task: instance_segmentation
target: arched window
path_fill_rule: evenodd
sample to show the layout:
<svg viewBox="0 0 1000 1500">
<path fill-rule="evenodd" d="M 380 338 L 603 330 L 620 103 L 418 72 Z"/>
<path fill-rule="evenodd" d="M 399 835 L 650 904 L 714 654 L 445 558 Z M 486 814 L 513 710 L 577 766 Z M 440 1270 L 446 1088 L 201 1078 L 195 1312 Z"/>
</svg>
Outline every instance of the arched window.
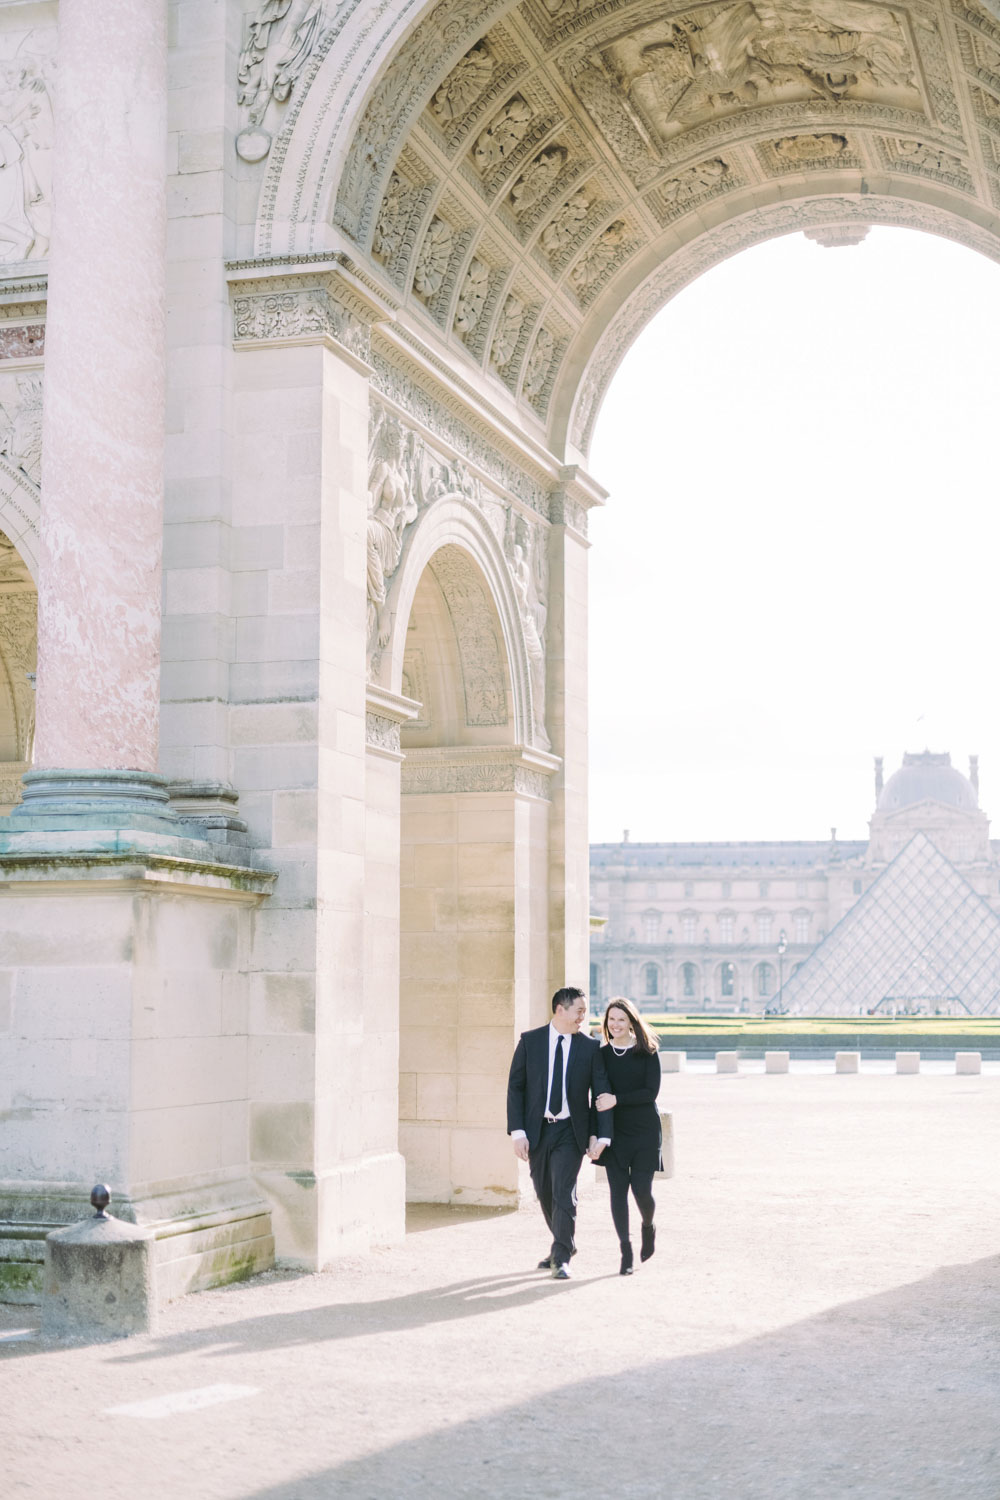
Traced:
<svg viewBox="0 0 1000 1500">
<path fill-rule="evenodd" d="M 767 998 L 771 996 L 774 990 L 775 971 L 772 965 L 768 963 L 761 963 L 756 966 L 755 973 L 755 985 L 756 993 L 759 998 Z"/>
<path fill-rule="evenodd" d="M 694 998 L 697 994 L 698 970 L 697 965 L 690 963 L 684 963 L 681 968 L 682 993 L 685 998 Z"/>
<path fill-rule="evenodd" d="M 721 998 L 731 998 L 735 996 L 736 978 L 736 968 L 733 962 L 724 962 L 719 967 L 718 973 L 719 977 L 719 989 Z"/>
<path fill-rule="evenodd" d="M 659 973 L 657 965 L 650 963 L 644 966 L 644 989 L 646 998 L 655 997 L 659 994 Z"/>
</svg>

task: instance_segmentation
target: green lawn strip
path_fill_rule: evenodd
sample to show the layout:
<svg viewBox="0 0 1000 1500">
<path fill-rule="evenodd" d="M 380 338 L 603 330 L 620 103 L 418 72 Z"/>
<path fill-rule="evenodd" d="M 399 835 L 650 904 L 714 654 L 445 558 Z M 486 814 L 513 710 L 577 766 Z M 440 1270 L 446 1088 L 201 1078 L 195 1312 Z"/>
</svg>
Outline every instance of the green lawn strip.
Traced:
<svg viewBox="0 0 1000 1500">
<path fill-rule="evenodd" d="M 1000 1047 L 1000 1018 L 913 1017 L 883 1018 L 861 1017 L 765 1017 L 691 1016 L 647 1014 L 645 1018 L 657 1035 L 662 1049 L 678 1048 L 682 1050 L 749 1049 L 824 1046 L 918 1049 L 922 1045 L 930 1049 L 980 1050 Z"/>
</svg>

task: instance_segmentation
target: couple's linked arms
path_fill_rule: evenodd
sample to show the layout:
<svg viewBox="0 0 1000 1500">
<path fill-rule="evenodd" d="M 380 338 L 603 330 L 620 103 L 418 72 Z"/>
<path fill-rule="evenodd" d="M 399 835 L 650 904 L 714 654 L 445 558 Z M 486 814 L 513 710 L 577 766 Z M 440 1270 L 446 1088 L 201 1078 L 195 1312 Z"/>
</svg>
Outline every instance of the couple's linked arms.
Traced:
<svg viewBox="0 0 1000 1500">
<path fill-rule="evenodd" d="M 527 1161 L 529 1157 L 529 1146 L 525 1129 L 525 1105 L 527 1074 L 525 1045 L 523 1035 L 516 1046 L 509 1074 L 507 1096 L 507 1130 L 511 1137 L 515 1153 L 520 1160 Z M 610 1144 L 612 1132 L 612 1113 L 616 1098 L 611 1092 L 605 1068 L 598 1051 L 592 1067 L 591 1091 L 594 1102 L 591 1111 L 591 1135 L 587 1152 L 594 1161 L 598 1158 L 606 1145 Z"/>
</svg>

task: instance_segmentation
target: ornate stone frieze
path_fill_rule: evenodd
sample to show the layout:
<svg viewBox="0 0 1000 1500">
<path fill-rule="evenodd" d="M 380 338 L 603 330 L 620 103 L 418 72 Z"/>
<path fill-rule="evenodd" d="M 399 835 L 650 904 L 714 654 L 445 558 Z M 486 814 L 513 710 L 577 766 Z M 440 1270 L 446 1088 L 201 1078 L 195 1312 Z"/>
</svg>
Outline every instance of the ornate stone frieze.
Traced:
<svg viewBox="0 0 1000 1500">
<path fill-rule="evenodd" d="M 552 524 L 568 526 L 583 536 L 587 536 L 587 509 L 582 503 L 561 491 L 553 495 L 552 504 Z"/>
<path fill-rule="evenodd" d="M 557 758 L 517 746 L 407 750 L 402 768 L 402 791 L 404 795 L 510 792 L 547 800 L 551 797 L 551 780 L 559 765 Z"/>
<path fill-rule="evenodd" d="M 371 357 L 371 326 L 388 312 L 387 306 L 376 301 L 345 264 L 333 265 L 327 256 L 324 271 L 297 271 L 255 278 L 239 276 L 239 266 L 230 267 L 235 346 L 323 337 L 329 338 L 366 365 Z"/>
<path fill-rule="evenodd" d="M 246 20 L 244 41 L 237 65 L 237 102 L 241 109 L 243 126 L 236 138 L 236 151 L 243 159 L 252 163 L 262 160 L 271 148 L 272 132 L 264 126 L 287 103 L 305 71 L 326 27 L 329 13 L 336 11 L 344 0 L 266 0 Z"/>
<path fill-rule="evenodd" d="M 375 712 L 368 711 L 366 715 L 366 746 L 398 754 L 400 753 L 400 723 Z"/>
<path fill-rule="evenodd" d="M 401 760 L 400 737 L 402 724 L 416 722 L 422 706 L 410 697 L 398 695 L 369 683 L 366 698 L 366 749 L 388 759 Z"/>
</svg>

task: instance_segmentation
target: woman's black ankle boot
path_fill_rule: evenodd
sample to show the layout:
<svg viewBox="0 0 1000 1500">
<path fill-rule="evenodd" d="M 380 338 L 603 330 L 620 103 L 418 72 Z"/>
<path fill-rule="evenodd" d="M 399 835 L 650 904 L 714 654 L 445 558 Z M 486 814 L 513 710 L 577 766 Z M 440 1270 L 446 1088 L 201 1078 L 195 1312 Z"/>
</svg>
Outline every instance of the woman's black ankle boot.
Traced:
<svg viewBox="0 0 1000 1500">
<path fill-rule="evenodd" d="M 640 1258 L 644 1262 L 653 1256 L 655 1249 L 655 1240 L 656 1232 L 655 1223 L 642 1224 L 642 1232 Z"/>
<path fill-rule="evenodd" d="M 633 1250 L 630 1242 L 626 1242 L 622 1247 L 620 1275 L 624 1276 L 633 1274 Z"/>
</svg>

